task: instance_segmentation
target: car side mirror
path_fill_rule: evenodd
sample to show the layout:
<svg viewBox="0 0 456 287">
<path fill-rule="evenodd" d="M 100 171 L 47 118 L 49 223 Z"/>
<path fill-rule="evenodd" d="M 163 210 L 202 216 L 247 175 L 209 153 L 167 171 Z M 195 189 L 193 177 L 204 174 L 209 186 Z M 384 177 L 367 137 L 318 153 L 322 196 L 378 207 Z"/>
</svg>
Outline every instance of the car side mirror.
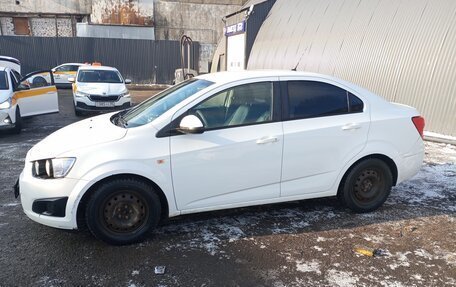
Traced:
<svg viewBox="0 0 456 287">
<path fill-rule="evenodd" d="M 202 122 L 197 116 L 193 115 L 186 115 L 181 121 L 177 130 L 183 133 L 190 134 L 200 134 L 204 132 L 204 126 Z"/>
<path fill-rule="evenodd" d="M 30 86 L 22 84 L 19 84 L 16 88 L 15 90 L 19 91 L 26 90 L 30 90 Z"/>
<path fill-rule="evenodd" d="M 125 84 L 130 84 L 133 82 L 129 79 L 125 79 L 124 83 L 125 81 Z"/>
<path fill-rule="evenodd" d="M 52 68 L 51 71 L 53 73 L 57 70 L 54 68 Z"/>
<path fill-rule="evenodd" d="M 74 83 L 75 82 L 75 78 L 73 77 L 68 77 L 68 81 L 72 83 Z"/>
</svg>

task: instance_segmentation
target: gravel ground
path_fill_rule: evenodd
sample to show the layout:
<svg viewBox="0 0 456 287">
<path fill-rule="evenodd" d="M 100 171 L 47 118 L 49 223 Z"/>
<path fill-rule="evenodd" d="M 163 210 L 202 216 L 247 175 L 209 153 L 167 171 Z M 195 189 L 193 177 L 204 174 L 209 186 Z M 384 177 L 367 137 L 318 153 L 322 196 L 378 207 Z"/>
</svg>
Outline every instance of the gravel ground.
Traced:
<svg viewBox="0 0 456 287">
<path fill-rule="evenodd" d="M 456 286 L 456 146 L 426 142 L 426 157 L 424 166 L 416 177 L 395 187 L 386 203 L 376 212 L 360 215 L 351 213 L 332 198 L 262 206 L 184 216 L 170 220 L 154 232 L 141 244 L 119 247 L 109 246 L 95 239 L 86 231 L 65 231 L 46 227 L 31 221 L 23 214 L 19 200 L 14 199 L 11 188 L 23 167 L 23 161 L 27 150 L 44 137 L 59 128 L 78 120 L 72 112 L 70 91 L 60 91 L 60 113 L 26 119 L 24 131 L 20 135 L 0 134 L 0 286 L 262 286 Z M 384 249 L 384 256 L 372 257 L 357 254 L 353 249 L 359 247 Z M 154 266 L 166 265 L 166 274 L 154 275 Z M 153 92 L 138 92 L 134 101 L 138 102 Z"/>
</svg>

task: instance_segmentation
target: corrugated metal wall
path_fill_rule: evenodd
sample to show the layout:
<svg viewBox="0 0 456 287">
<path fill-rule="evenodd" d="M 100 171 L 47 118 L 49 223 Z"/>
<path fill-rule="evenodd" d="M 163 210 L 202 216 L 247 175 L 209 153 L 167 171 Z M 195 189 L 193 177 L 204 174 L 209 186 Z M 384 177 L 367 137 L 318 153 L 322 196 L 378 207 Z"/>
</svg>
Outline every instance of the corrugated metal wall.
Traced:
<svg viewBox="0 0 456 287">
<path fill-rule="evenodd" d="M 254 43 L 260 29 L 263 23 L 276 1 L 277 0 L 269 0 L 261 3 L 255 4 L 253 12 L 247 19 L 246 40 L 246 53 L 245 51 L 246 59 L 246 63 L 248 63 L 249 56 Z"/>
<path fill-rule="evenodd" d="M 260 30 L 253 46 L 248 63 L 248 69 L 274 68 L 312 71 L 336 76 L 361 85 L 392 101 L 408 104 L 418 108 L 425 117 L 427 122 L 426 130 L 449 135 L 456 136 L 456 0 L 277 0 Z"/>
<path fill-rule="evenodd" d="M 0 55 L 15 57 L 21 61 L 23 74 L 42 69 L 49 69 L 63 63 L 72 62 L 89 62 L 98 61 L 105 65 L 116 67 L 124 77 L 129 79 L 138 84 L 169 84 L 173 82 L 175 69 L 181 66 L 180 57 L 180 41 L 161 41 L 121 39 L 91 38 L 64 38 L 0 36 Z M 197 70 L 199 59 L 199 43 L 193 42 L 193 68 Z"/>
</svg>

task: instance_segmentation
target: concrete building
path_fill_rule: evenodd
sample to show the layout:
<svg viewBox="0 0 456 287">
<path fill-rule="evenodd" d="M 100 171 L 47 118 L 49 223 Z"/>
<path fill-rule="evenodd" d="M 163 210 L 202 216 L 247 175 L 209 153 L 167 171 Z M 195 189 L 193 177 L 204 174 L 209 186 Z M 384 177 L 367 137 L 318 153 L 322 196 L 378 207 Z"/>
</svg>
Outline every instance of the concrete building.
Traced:
<svg viewBox="0 0 456 287">
<path fill-rule="evenodd" d="M 256 4 L 250 14 L 246 9 L 228 18 L 226 30 L 231 29 L 233 24 L 246 23 L 246 30 L 225 34 L 214 57 L 212 70 L 249 69 L 292 69 L 315 72 L 332 75 L 350 81 L 367 88 L 391 101 L 407 104 L 415 107 L 426 117 L 426 131 L 456 137 L 456 1 L 452 0 L 271 0 L 267 1 L 251 1 L 244 6 Z M 232 38 L 242 34 L 245 40 L 237 45 L 230 45 Z"/>
<path fill-rule="evenodd" d="M 209 65 L 212 60 L 213 54 L 217 46 L 218 41 L 222 35 L 222 31 L 224 26 L 223 17 L 240 9 L 247 0 L 183 0 L 179 1 L 171 0 L 157 0 L 154 4 L 155 34 L 157 40 L 180 40 L 181 36 L 184 34 L 192 38 L 192 40 L 200 42 L 200 56 L 199 73 L 209 72 Z"/>
<path fill-rule="evenodd" d="M 91 0 L 56 0 L 51 2 L 44 0 L 0 0 L 0 35 L 4 35 L 58 37 L 71 37 L 76 35 L 76 23 L 81 21 L 86 17 L 91 14 L 92 6 Z"/>
<path fill-rule="evenodd" d="M 240 9 L 247 0 L 106 0 L 58 0 L 50 2 L 43 0 L 0 0 L 0 35 L 6 35 L 52 37 L 70 37 L 75 36 L 84 37 L 158 40 L 180 40 L 181 36 L 185 34 L 200 44 L 199 67 L 199 73 L 208 72 L 210 63 L 219 38 L 221 37 L 224 24 L 222 20 L 224 16 Z"/>
</svg>

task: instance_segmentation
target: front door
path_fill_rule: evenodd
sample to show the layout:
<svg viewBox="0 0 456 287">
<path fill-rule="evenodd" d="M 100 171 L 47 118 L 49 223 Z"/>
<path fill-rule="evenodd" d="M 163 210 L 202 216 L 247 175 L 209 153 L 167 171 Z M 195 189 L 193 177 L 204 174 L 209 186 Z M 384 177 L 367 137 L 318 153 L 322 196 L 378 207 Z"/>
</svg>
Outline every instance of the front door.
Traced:
<svg viewBox="0 0 456 287">
<path fill-rule="evenodd" d="M 193 114 L 200 118 L 204 125 L 205 131 L 201 134 L 185 134 L 170 137 L 170 146 L 173 182 L 176 200 L 179 209 L 184 212 L 242 206 L 248 202 L 252 204 L 279 197 L 283 138 L 282 133 L 282 123 L 276 119 L 277 102 L 273 92 L 274 83 L 270 80 L 260 82 L 238 85 L 219 92 L 198 104 L 189 110 L 186 114 Z"/>
<path fill-rule="evenodd" d="M 49 113 L 59 112 L 57 90 L 54 84 L 52 73 L 51 71 L 40 71 L 29 74 L 23 78 L 15 88 L 13 99 L 15 99 L 21 111 L 21 116 L 30 116 Z"/>
</svg>

